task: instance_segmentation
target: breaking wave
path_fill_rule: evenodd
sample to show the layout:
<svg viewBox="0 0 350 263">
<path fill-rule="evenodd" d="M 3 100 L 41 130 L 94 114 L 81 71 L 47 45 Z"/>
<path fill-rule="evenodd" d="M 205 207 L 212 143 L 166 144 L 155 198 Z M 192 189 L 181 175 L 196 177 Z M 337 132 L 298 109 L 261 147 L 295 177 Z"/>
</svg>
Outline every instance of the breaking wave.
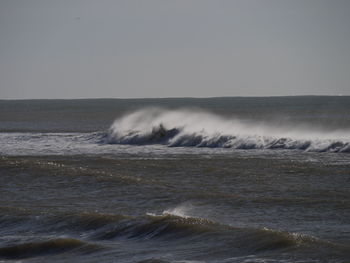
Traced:
<svg viewBox="0 0 350 263">
<path fill-rule="evenodd" d="M 158 108 L 149 108 L 124 115 L 113 123 L 108 134 L 105 139 L 105 143 L 112 144 L 128 144 L 137 145 L 160 144 L 166 145 L 170 147 L 203 147 L 222 148 L 245 149 L 294 149 L 317 152 L 350 152 L 350 131 L 346 130 L 326 131 L 316 130 L 311 127 L 303 125 L 279 125 L 273 122 L 269 123 L 263 122 L 257 123 L 236 119 L 225 118 L 208 112 L 189 110 L 166 110 Z"/>
</svg>

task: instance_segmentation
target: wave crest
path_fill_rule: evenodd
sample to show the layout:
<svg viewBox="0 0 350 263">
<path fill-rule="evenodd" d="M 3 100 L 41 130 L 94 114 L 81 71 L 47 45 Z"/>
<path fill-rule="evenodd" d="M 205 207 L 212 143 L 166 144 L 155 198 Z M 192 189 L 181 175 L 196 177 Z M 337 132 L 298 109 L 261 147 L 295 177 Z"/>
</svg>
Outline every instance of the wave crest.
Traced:
<svg viewBox="0 0 350 263">
<path fill-rule="evenodd" d="M 151 108 L 130 113 L 116 120 L 111 127 L 107 136 L 105 142 L 111 144 L 130 144 L 137 145 L 160 144 L 166 145 L 170 147 L 199 147 L 222 148 L 245 149 L 295 149 L 308 151 L 325 152 L 350 152 L 350 132 L 345 130 L 329 132 L 313 129 L 304 125 L 299 125 L 282 126 L 275 123 L 256 123 L 235 119 L 229 119 L 207 112 L 182 109 L 183 110 L 168 110 L 157 108 Z"/>
</svg>

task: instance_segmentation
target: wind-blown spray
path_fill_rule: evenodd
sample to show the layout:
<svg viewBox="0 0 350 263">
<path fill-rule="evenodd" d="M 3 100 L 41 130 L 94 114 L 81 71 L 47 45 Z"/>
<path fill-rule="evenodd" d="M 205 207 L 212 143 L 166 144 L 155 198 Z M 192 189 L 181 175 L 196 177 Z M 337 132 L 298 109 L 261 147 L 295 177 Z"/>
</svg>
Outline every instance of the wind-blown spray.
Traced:
<svg viewBox="0 0 350 263">
<path fill-rule="evenodd" d="M 110 129 L 107 142 L 117 144 L 134 144 L 138 145 L 155 144 L 162 144 L 173 147 L 177 146 L 198 147 L 218 147 L 240 149 L 297 149 L 309 151 L 350 152 L 350 131 L 340 130 L 332 132 L 326 132 L 318 130 L 314 130 L 309 127 L 294 124 L 281 126 L 271 123 L 257 123 L 234 119 L 224 118 L 214 114 L 204 111 L 184 109 L 176 110 L 169 110 L 158 108 L 149 108 L 127 114 L 114 122 Z"/>
</svg>

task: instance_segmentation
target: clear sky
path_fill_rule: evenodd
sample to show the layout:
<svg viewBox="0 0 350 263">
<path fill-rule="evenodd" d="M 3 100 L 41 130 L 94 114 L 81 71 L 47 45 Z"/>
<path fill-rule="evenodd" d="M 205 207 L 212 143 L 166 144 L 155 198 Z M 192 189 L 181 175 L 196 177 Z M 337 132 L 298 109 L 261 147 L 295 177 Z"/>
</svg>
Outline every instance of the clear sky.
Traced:
<svg viewBox="0 0 350 263">
<path fill-rule="evenodd" d="M 350 0 L 138 0 L 0 0 L 0 98 L 98 98 L 171 97 L 254 96 L 299 95 L 350 95 Z"/>
</svg>

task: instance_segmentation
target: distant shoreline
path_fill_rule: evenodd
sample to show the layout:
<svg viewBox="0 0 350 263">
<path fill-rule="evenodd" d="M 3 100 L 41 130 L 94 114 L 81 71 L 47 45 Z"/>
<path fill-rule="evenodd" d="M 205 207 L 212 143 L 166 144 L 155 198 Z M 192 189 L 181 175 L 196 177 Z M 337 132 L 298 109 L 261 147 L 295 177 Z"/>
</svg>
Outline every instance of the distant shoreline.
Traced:
<svg viewBox="0 0 350 263">
<path fill-rule="evenodd" d="M 236 99 L 234 98 L 241 99 L 239 98 L 249 99 L 276 98 L 291 98 L 306 97 L 304 98 L 311 97 L 350 97 L 350 95 L 278 95 L 274 96 L 225 96 L 203 97 L 156 97 L 134 98 L 108 98 L 104 97 L 98 98 L 10 98 L 0 99 L 0 101 L 49 101 L 47 100 L 56 101 L 62 101 L 81 100 L 79 101 L 86 100 L 163 100 L 194 99 L 198 100 L 215 99 Z"/>
</svg>

